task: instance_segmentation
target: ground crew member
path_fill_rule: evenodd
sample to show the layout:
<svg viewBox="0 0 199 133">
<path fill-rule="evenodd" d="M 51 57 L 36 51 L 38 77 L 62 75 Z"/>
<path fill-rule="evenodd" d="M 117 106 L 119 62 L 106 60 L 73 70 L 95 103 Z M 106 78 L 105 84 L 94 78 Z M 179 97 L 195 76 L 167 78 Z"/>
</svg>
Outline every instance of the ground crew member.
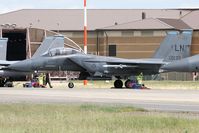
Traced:
<svg viewBox="0 0 199 133">
<path fill-rule="evenodd" d="M 193 72 L 192 74 L 193 78 L 193 81 L 197 81 L 195 80 L 197 79 L 199 74 L 197 72 Z"/>
<path fill-rule="evenodd" d="M 50 82 L 50 77 L 49 73 L 46 73 L 46 86 L 48 84 L 50 88 L 52 88 L 51 81 Z"/>
<path fill-rule="evenodd" d="M 137 76 L 137 80 L 138 84 L 142 85 L 143 79 L 143 73 L 141 73 Z"/>
<path fill-rule="evenodd" d="M 43 73 L 41 73 L 38 78 L 39 85 L 43 85 Z"/>
</svg>

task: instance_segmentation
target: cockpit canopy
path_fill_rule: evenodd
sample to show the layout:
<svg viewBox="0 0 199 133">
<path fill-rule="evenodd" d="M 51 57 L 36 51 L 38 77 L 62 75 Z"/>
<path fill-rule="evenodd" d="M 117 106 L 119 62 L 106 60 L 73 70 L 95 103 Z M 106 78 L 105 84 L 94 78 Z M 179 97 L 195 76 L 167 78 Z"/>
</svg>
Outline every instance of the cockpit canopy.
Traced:
<svg viewBox="0 0 199 133">
<path fill-rule="evenodd" d="M 79 53 L 81 52 L 75 49 L 69 48 L 55 48 L 53 49 L 52 49 L 46 53 L 42 55 L 44 56 L 48 56 L 46 55 L 51 56 L 55 56 L 66 55 L 70 55 L 78 53 Z"/>
</svg>

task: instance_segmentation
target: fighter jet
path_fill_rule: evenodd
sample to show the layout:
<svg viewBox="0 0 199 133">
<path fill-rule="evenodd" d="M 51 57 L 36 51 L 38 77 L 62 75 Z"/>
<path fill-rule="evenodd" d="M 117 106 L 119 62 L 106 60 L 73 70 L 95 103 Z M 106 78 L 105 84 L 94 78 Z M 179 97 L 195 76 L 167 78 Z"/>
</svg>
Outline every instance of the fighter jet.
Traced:
<svg viewBox="0 0 199 133">
<path fill-rule="evenodd" d="M 129 77 L 142 73 L 146 75 L 158 74 L 160 72 L 160 68 L 165 65 L 177 60 L 190 56 L 190 48 L 192 37 L 192 31 L 185 31 L 181 32 L 177 31 L 169 31 L 160 46 L 152 58 L 146 59 L 126 59 L 113 57 L 109 57 L 86 54 L 80 51 L 74 49 L 61 47 L 56 47 L 49 49 L 41 55 L 37 54 L 30 59 L 25 60 L 17 63 L 12 64 L 6 67 L 10 70 L 19 71 L 24 72 L 24 71 L 28 72 L 32 71 L 60 71 L 58 70 L 67 71 L 76 71 L 80 72 L 79 79 L 85 80 L 89 77 L 104 77 L 102 76 L 111 77 L 113 76 L 118 79 L 114 82 L 114 88 L 122 88 L 123 84 L 122 79 L 127 79 L 125 83 L 125 87 L 129 88 L 129 81 L 130 83 Z M 74 86 L 72 83 L 72 87 Z"/>
<path fill-rule="evenodd" d="M 8 39 L 6 38 L 1 38 L 0 41 L 0 87 L 3 87 L 6 83 L 7 82 L 12 82 L 9 80 L 12 80 L 14 78 L 24 77 L 25 76 L 30 75 L 35 72 L 33 71 L 21 71 L 9 69 L 9 66 L 13 64 L 21 64 L 19 63 L 23 61 L 6 61 L 7 43 Z M 33 56 L 33 57 L 37 57 L 42 54 L 49 50 L 48 49 L 56 47 L 64 47 L 64 37 L 62 36 L 53 36 L 51 37 L 46 37 L 42 43 L 40 47 L 35 53 Z M 21 67 L 24 68 L 27 66 L 25 65 Z"/>
<path fill-rule="evenodd" d="M 161 67 L 163 68 L 160 68 L 164 71 L 171 72 L 173 71 L 178 72 L 199 72 L 199 55 L 195 55 L 195 56 L 188 57 L 175 62 L 173 62 L 169 64 L 167 64 Z"/>
</svg>

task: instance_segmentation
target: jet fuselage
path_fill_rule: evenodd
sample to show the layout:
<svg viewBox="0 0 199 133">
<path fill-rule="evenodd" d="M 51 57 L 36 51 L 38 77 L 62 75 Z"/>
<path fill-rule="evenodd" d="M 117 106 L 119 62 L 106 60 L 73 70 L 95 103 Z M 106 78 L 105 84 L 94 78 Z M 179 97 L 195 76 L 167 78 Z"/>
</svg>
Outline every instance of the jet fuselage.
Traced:
<svg viewBox="0 0 199 133">
<path fill-rule="evenodd" d="M 128 64 L 124 64 L 122 63 L 127 61 L 127 62 L 131 61 L 136 62 L 143 62 L 143 60 L 139 60 L 139 59 L 136 60 L 124 59 L 112 57 L 99 56 L 82 54 L 83 53 L 77 53 L 79 54 L 65 55 L 49 57 L 47 56 L 42 56 L 38 58 L 34 58 L 22 61 L 18 63 L 13 64 L 7 67 L 10 68 L 8 69 L 24 72 L 28 72 L 33 71 L 31 72 L 38 71 L 60 71 L 58 70 L 65 71 L 71 71 L 88 72 L 90 75 L 95 76 L 129 76 L 134 75 L 142 73 L 141 72 L 146 75 L 153 74 L 157 74 L 159 71 L 160 66 L 161 68 L 161 63 L 152 65 L 151 66 L 150 68 L 148 64 L 139 66 L 135 64 L 136 65 Z M 115 63 L 110 63 L 113 62 Z"/>
</svg>

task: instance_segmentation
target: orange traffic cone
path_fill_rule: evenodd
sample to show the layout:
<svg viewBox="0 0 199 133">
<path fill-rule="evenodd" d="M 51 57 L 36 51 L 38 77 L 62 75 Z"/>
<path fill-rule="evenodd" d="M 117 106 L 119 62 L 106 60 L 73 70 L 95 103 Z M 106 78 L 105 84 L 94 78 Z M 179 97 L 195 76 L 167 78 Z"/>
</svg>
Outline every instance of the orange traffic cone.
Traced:
<svg viewBox="0 0 199 133">
<path fill-rule="evenodd" d="M 88 80 L 84 80 L 84 86 L 87 86 L 88 82 Z"/>
</svg>

